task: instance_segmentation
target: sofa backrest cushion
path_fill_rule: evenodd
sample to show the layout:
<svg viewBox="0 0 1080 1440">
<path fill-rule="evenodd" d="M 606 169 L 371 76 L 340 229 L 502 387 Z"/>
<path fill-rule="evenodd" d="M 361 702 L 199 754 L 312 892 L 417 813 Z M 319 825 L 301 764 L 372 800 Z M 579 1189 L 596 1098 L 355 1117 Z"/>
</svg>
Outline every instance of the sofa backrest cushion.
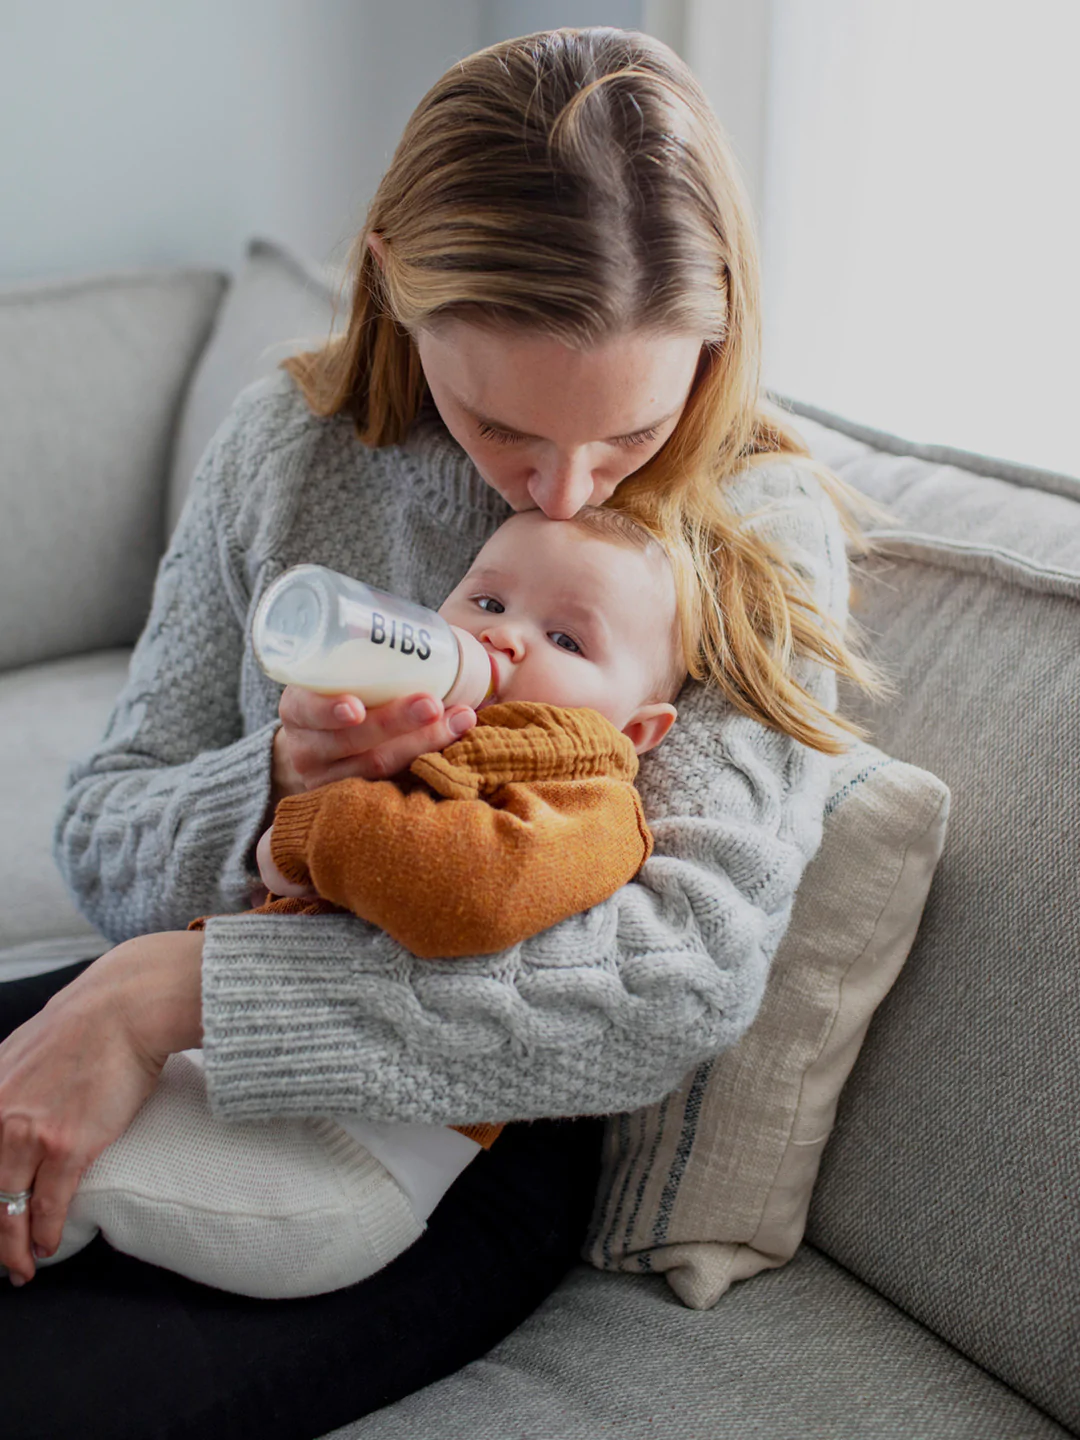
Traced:
<svg viewBox="0 0 1080 1440">
<path fill-rule="evenodd" d="M 1080 482 L 958 454 L 905 454 L 898 440 L 795 418 L 817 456 L 895 514 L 878 556 L 856 568 L 855 613 L 897 686 L 897 697 L 874 705 L 848 691 L 845 704 L 884 750 L 939 775 L 953 792 L 949 837 L 911 957 L 876 1017 L 840 1103 L 837 1125 L 824 1156 L 806 1233 L 814 1244 L 1072 1429 L 1080 1432 L 1080 1263 L 1080 1148 L 1076 1141 L 1080 1093 L 1080 826 L 1077 822 L 1080 793 Z"/>
<path fill-rule="evenodd" d="M 244 262 L 221 307 L 211 337 L 189 387 L 180 418 L 171 469 L 167 507 L 167 526 L 171 534 L 200 458 L 240 392 L 256 380 L 274 371 L 285 357 L 305 347 L 324 344 L 343 308 L 338 301 L 342 278 L 305 261 L 272 242 L 256 239 L 249 244 Z"/>
<path fill-rule="evenodd" d="M 165 486 L 178 410 L 188 376 L 207 337 L 227 279 L 217 272 L 186 269 L 102 276 L 62 283 L 25 285 L 0 292 L 0 612 L 5 617 L 0 642 L 0 670 L 88 650 L 131 644 L 145 619 L 164 536 Z"/>
</svg>

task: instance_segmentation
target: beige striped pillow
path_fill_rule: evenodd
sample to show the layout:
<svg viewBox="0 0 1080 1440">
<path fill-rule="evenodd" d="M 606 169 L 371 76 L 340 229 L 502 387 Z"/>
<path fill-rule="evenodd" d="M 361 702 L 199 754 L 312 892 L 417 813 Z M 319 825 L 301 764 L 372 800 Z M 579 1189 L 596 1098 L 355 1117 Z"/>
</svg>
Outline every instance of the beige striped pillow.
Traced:
<svg viewBox="0 0 1080 1440">
<path fill-rule="evenodd" d="M 759 1015 L 739 1044 L 692 1072 L 680 1089 L 655 1106 L 608 1120 L 597 1205 L 584 1256 L 600 1269 L 664 1273 L 677 1295 L 692 1308 L 710 1308 L 733 1282 L 790 1260 L 801 1240 L 820 1159 L 835 1117 L 837 1102 L 876 1009 L 893 984 L 912 945 L 944 839 L 950 792 L 937 777 L 861 743 L 834 763 L 821 846 L 799 888 L 789 929 L 776 955 Z"/>
</svg>

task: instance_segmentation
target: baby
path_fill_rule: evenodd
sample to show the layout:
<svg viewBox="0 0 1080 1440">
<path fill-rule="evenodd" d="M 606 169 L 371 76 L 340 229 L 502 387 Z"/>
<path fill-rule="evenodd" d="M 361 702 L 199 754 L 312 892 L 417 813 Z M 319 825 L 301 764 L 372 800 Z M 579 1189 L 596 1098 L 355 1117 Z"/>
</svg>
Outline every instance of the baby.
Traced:
<svg viewBox="0 0 1080 1440">
<path fill-rule="evenodd" d="M 553 523 L 536 510 L 517 515 L 500 527 L 440 609 L 443 618 L 477 637 L 491 657 L 494 691 L 479 709 L 477 728 L 441 754 L 424 755 L 412 766 L 408 783 L 345 781 L 283 800 L 257 851 L 262 879 L 274 896 L 321 896 L 321 906 L 268 905 L 273 911 L 319 911 L 340 906 L 380 926 L 419 957 L 446 957 L 499 951 L 601 901 L 634 876 L 652 847 L 633 782 L 638 756 L 658 744 L 676 718 L 671 698 L 684 680 L 673 579 L 665 553 L 645 532 L 618 512 L 589 509 L 571 521 Z"/>
<path fill-rule="evenodd" d="M 315 913 L 343 908 L 379 926 L 419 957 L 448 957 L 500 951 L 605 899 L 638 872 L 653 845 L 633 782 L 639 756 L 659 744 L 677 716 L 672 703 L 685 677 L 675 580 L 666 552 L 644 530 L 614 511 L 587 509 L 570 521 L 549 521 L 537 510 L 514 515 L 497 530 L 439 611 L 445 619 L 475 635 L 491 656 L 494 692 L 480 708 L 476 728 L 442 752 L 425 755 L 398 781 L 343 780 L 282 801 L 258 851 L 261 874 L 273 897 L 258 913 Z M 230 1124 L 211 1117 L 198 1051 L 170 1057 L 157 1087 L 125 1133 L 87 1169 L 69 1211 L 61 1244 L 47 1265 L 68 1258 L 100 1232 L 116 1248 L 222 1289 L 271 1299 L 342 1289 L 374 1273 L 418 1239 L 441 1196 L 501 1127 L 378 1123 L 351 1116 Z"/>
</svg>

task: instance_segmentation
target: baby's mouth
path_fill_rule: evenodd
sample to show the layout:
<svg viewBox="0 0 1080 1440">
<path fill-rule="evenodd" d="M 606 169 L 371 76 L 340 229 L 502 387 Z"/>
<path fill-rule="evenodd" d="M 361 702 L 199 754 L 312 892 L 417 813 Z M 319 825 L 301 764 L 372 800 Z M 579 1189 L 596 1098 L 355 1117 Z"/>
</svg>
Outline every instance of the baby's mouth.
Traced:
<svg viewBox="0 0 1080 1440">
<path fill-rule="evenodd" d="M 495 652 L 489 650 L 488 654 L 491 668 L 491 675 L 487 694 L 476 708 L 477 712 L 493 704 L 498 703 L 498 693 L 500 685 L 499 666 L 497 657 Z"/>
</svg>

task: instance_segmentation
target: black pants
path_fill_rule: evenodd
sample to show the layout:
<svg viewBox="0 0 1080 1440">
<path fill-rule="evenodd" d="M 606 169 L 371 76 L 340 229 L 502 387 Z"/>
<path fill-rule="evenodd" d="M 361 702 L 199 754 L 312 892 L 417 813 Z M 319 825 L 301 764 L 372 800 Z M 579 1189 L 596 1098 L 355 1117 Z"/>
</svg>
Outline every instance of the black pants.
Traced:
<svg viewBox="0 0 1080 1440">
<path fill-rule="evenodd" d="M 583 1120 L 514 1124 L 468 1166 L 434 1213 L 424 1236 L 385 1270 L 347 1290 L 296 1300 L 257 1300 L 221 1292 L 115 1252 L 100 1238 L 71 1260 L 42 1270 L 21 1290 L 0 1279 L 0 1430 L 5 1440 L 246 1440 L 299 1440 L 320 1436 L 452 1372 L 485 1352 L 520 1323 L 557 1284 L 576 1258 L 590 1211 L 597 1175 L 601 1121 Z M 11 1032 L 84 967 L 0 985 L 0 1036 Z"/>
</svg>

